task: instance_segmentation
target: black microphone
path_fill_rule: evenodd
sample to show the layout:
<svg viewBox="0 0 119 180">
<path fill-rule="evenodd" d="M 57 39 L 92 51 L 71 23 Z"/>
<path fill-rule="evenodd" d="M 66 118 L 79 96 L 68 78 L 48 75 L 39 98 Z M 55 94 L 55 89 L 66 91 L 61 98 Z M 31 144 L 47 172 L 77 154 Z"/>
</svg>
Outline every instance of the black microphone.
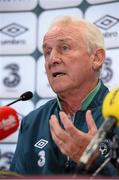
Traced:
<svg viewBox="0 0 119 180">
<path fill-rule="evenodd" d="M 30 91 L 26 91 L 28 92 L 23 93 L 18 99 L 6 105 L 7 106 L 9 106 L 19 101 L 24 101 L 29 100 L 33 97 L 33 93 Z"/>
</svg>

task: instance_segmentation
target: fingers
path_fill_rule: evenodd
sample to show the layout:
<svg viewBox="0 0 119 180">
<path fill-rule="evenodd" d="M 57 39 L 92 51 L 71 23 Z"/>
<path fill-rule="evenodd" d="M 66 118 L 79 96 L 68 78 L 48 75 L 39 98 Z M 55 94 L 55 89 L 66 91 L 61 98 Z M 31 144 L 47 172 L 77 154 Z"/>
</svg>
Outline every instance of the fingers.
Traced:
<svg viewBox="0 0 119 180">
<path fill-rule="evenodd" d="M 65 152 L 67 152 L 69 148 L 68 147 L 68 143 L 71 142 L 70 136 L 68 134 L 65 130 L 61 128 L 57 119 L 55 115 L 52 115 L 50 121 L 50 128 L 52 137 L 55 143 L 59 148 L 63 154 L 69 154 Z"/>
<path fill-rule="evenodd" d="M 64 128 L 61 127 L 56 116 L 54 115 L 51 116 L 50 123 L 50 128 L 52 137 L 55 143 L 59 148 L 62 153 L 68 156 L 76 162 L 79 160 L 83 152 L 89 143 L 93 136 L 97 130 L 96 126 L 90 111 L 87 111 L 86 116 L 86 120 L 88 128 L 89 129 L 87 133 L 85 133 L 76 128 L 72 122 L 64 112 L 60 112 L 60 118 L 62 123 L 64 127 Z"/>
<path fill-rule="evenodd" d="M 54 138 L 58 141 L 57 139 L 59 139 L 59 141 L 63 141 L 63 142 L 67 141 L 68 136 L 69 136 L 67 132 L 61 127 L 55 115 L 52 115 L 50 121 L 50 126 L 51 132 Z"/>
<path fill-rule="evenodd" d="M 58 146 L 62 153 L 66 153 L 63 151 L 63 144 L 64 144 L 62 140 L 61 140 L 57 137 L 53 128 L 51 128 L 51 132 L 52 138 L 56 145 Z"/>
<path fill-rule="evenodd" d="M 58 135 L 60 139 L 63 139 L 63 141 L 66 141 L 67 135 L 69 135 L 73 138 L 75 138 L 77 135 L 77 140 L 79 139 L 78 137 L 81 137 L 85 135 L 86 133 L 83 132 L 76 128 L 72 122 L 64 112 L 60 112 L 60 115 L 61 121 L 64 127 L 64 129 L 60 127 L 59 123 L 55 115 L 52 115 L 51 117 L 50 124 L 54 130 L 55 133 L 57 137 Z M 89 135 L 93 135 L 97 132 L 97 128 L 94 120 L 93 119 L 92 115 L 90 110 L 89 109 L 86 113 L 86 120 L 88 128 L 88 133 Z M 66 136 L 63 135 L 65 134 Z"/>
<path fill-rule="evenodd" d="M 89 109 L 86 113 L 86 120 L 89 132 L 88 130 L 88 133 L 92 135 L 93 135 L 97 132 L 97 128 L 95 122 L 93 118 L 90 110 Z"/>
<path fill-rule="evenodd" d="M 85 136 L 85 133 L 82 132 L 75 127 L 72 122 L 64 112 L 60 112 L 60 115 L 61 121 L 64 127 L 64 129 L 62 128 L 61 127 L 55 115 L 52 115 L 50 121 L 50 125 L 52 137 L 56 144 L 59 146 L 59 143 L 60 145 L 62 140 L 65 144 L 66 143 L 70 144 L 72 140 L 74 145 L 75 144 L 76 144 L 82 141 L 82 137 Z"/>
<path fill-rule="evenodd" d="M 77 129 L 74 125 L 72 121 L 73 120 L 70 120 L 66 114 L 62 111 L 61 113 L 60 111 L 60 115 L 61 121 L 63 125 L 65 130 L 72 138 L 78 136 L 76 135 L 81 136 L 84 134 L 84 133 Z"/>
</svg>

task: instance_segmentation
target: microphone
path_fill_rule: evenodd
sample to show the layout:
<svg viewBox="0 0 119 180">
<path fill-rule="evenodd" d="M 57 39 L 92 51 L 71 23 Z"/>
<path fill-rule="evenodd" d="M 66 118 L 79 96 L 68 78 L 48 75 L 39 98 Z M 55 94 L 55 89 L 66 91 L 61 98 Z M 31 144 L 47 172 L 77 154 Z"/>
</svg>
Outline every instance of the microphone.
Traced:
<svg viewBox="0 0 119 180">
<path fill-rule="evenodd" d="M 113 90 L 107 94 L 104 100 L 104 102 L 102 107 L 102 111 L 103 117 L 106 119 L 104 120 L 108 120 L 110 118 L 114 118 L 116 122 L 116 126 L 119 126 L 119 88 L 117 88 Z"/>
<path fill-rule="evenodd" d="M 2 107 L 0 107 L 0 140 L 1 140 L 7 137 L 16 131 L 19 126 L 19 121 L 17 113 L 13 108 L 6 106 Z"/>
<path fill-rule="evenodd" d="M 33 97 L 33 93 L 30 91 L 26 91 L 28 92 L 23 93 L 18 99 L 6 105 L 7 106 L 9 106 L 19 101 L 25 101 L 31 99 Z"/>
<path fill-rule="evenodd" d="M 119 88 L 116 89 L 108 93 L 105 98 L 102 107 L 102 113 L 105 120 L 97 131 L 96 135 L 94 137 L 88 145 L 82 155 L 79 161 L 78 165 L 78 169 L 80 170 L 84 169 L 86 165 L 90 159 L 96 151 L 100 144 L 106 137 L 109 132 L 116 126 L 119 126 Z"/>
</svg>

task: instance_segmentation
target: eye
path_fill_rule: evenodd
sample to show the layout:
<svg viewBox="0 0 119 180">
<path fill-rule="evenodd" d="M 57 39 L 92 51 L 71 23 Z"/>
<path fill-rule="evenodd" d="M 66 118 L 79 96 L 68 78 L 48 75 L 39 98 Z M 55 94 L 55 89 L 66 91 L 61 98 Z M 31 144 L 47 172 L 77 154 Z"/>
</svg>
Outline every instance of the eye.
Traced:
<svg viewBox="0 0 119 180">
<path fill-rule="evenodd" d="M 44 56 L 46 57 L 50 55 L 52 50 L 51 48 L 47 48 L 49 49 L 45 49 L 44 52 Z"/>
<path fill-rule="evenodd" d="M 70 49 L 69 46 L 65 45 L 63 45 L 62 48 L 65 52 L 66 51 Z"/>
</svg>

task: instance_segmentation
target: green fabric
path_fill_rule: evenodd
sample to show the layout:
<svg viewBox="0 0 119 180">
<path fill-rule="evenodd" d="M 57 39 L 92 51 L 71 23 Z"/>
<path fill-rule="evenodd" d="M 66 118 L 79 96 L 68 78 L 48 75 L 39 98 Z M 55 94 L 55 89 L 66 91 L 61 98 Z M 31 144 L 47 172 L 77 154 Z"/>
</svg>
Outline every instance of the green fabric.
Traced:
<svg viewBox="0 0 119 180">
<path fill-rule="evenodd" d="M 84 100 L 81 105 L 80 111 L 81 110 L 86 110 L 89 105 L 92 101 L 95 96 L 98 92 L 100 88 L 101 84 L 100 80 L 97 85 L 88 95 Z"/>
<path fill-rule="evenodd" d="M 100 80 L 97 85 L 88 95 L 87 97 L 86 95 L 86 97 L 82 103 L 81 106 L 80 110 L 82 110 L 82 111 L 87 109 L 87 108 L 92 101 L 95 96 L 98 92 L 100 88 L 101 84 Z M 61 111 L 62 109 L 59 97 L 57 97 L 57 101 L 60 109 Z"/>
</svg>

